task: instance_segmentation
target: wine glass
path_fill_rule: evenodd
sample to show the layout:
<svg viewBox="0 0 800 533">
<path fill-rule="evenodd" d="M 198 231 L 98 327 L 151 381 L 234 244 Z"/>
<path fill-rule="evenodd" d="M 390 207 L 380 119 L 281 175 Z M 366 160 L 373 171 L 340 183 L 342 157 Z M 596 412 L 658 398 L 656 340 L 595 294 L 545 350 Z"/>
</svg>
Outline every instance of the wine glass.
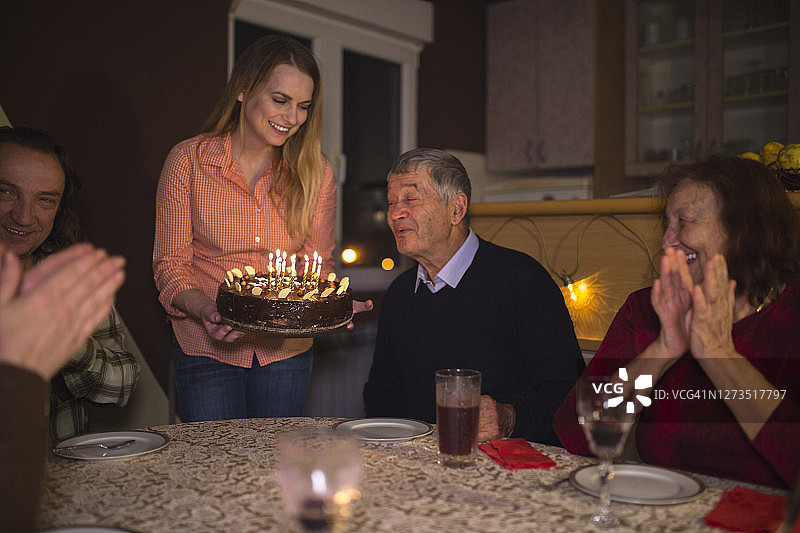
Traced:
<svg viewBox="0 0 800 533">
<path fill-rule="evenodd" d="M 612 528 L 620 523 L 620 518 L 610 510 L 611 482 L 614 476 L 613 461 L 623 450 L 627 436 L 635 418 L 633 404 L 629 405 L 622 382 L 615 382 L 610 376 L 585 376 L 578 380 L 577 387 L 577 408 L 578 420 L 584 432 L 592 452 L 600 459 L 599 470 L 601 508 L 591 519 L 592 523 L 601 528 Z"/>
<path fill-rule="evenodd" d="M 356 440 L 336 434 L 332 430 L 296 430 L 278 436 L 278 460 L 276 476 L 288 511 L 295 521 L 299 532 L 344 532 L 345 523 L 350 514 L 349 503 L 360 498 L 359 486 L 362 475 L 360 449 Z"/>
</svg>

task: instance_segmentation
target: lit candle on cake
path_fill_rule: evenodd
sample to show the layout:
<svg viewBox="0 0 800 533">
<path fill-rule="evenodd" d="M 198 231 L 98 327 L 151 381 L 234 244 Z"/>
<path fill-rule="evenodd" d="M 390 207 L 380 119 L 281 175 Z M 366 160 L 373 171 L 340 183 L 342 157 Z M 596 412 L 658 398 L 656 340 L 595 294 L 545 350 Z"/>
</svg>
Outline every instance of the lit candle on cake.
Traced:
<svg viewBox="0 0 800 533">
<path fill-rule="evenodd" d="M 309 259 L 308 254 L 304 255 L 304 262 L 305 260 L 303 279 L 303 286 L 305 287 L 307 280 L 308 273 L 309 267 Z"/>
<path fill-rule="evenodd" d="M 277 287 L 280 274 L 280 258 L 281 254 L 280 249 L 276 248 L 275 255 L 275 268 L 274 277 L 275 275 L 274 283 L 274 287 L 278 288 Z"/>
<path fill-rule="evenodd" d="M 290 274 L 293 279 L 296 277 L 296 267 L 295 269 L 296 263 L 296 254 L 292 254 L 291 259 L 290 257 L 291 263 Z"/>
</svg>

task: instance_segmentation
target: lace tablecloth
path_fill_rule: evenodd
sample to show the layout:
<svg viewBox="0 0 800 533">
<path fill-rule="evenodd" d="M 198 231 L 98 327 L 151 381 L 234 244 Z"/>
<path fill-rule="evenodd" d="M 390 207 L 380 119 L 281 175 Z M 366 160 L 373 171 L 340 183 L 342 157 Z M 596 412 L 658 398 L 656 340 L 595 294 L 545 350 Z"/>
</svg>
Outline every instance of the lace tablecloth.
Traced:
<svg viewBox="0 0 800 533">
<path fill-rule="evenodd" d="M 179 424 L 149 428 L 171 437 L 168 446 L 152 453 L 113 461 L 87 462 L 51 456 L 39 520 L 41 529 L 73 525 L 100 525 L 144 533 L 293 531 L 292 523 L 283 508 L 274 473 L 274 446 L 278 432 L 334 424 L 337 418 L 294 418 L 290 419 L 253 419 Z M 348 530 L 367 532 L 498 532 L 507 533 L 537 531 L 562 532 L 596 531 L 585 520 L 598 507 L 598 500 L 574 488 L 567 479 L 570 471 L 593 462 L 591 458 L 574 456 L 559 448 L 536 444 L 536 448 L 556 461 L 557 467 L 544 470 L 506 470 L 480 452 L 476 468 L 460 470 L 447 469 L 436 465 L 436 433 L 421 438 L 397 444 L 363 444 L 362 498 L 353 504 Z M 678 505 L 656 506 L 612 503 L 612 509 L 628 523 L 616 531 L 678 532 L 707 530 L 702 519 L 718 502 L 722 491 L 745 484 L 698 475 L 708 489 L 695 501 Z"/>
</svg>

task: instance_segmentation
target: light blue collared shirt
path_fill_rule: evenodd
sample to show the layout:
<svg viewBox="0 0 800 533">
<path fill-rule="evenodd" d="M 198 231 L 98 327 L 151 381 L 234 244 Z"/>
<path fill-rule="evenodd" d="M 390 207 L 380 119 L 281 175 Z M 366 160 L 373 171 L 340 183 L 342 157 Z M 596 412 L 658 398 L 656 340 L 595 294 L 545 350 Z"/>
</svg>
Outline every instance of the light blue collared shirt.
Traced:
<svg viewBox="0 0 800 533">
<path fill-rule="evenodd" d="M 469 234 L 464 243 L 439 272 L 432 281 L 429 279 L 428 274 L 424 268 L 418 264 L 417 273 L 417 277 L 414 292 L 416 293 L 420 283 L 424 283 L 432 293 L 436 293 L 447 285 L 456 288 L 464 274 L 471 264 L 480 244 L 477 235 L 470 229 Z"/>
</svg>

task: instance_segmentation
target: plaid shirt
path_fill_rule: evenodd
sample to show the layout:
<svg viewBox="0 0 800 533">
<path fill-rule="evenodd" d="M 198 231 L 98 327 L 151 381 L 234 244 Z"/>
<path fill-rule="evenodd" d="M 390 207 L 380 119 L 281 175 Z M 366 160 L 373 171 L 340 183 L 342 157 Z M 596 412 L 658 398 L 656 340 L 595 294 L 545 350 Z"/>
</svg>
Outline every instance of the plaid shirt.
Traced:
<svg viewBox="0 0 800 533">
<path fill-rule="evenodd" d="M 132 353 L 125 349 L 123 327 L 115 307 L 83 346 L 51 381 L 50 408 L 50 426 L 51 438 L 56 441 L 89 432 L 89 422 L 85 406 L 85 402 L 121 407 L 126 405 L 135 388 L 140 370 L 140 364 Z"/>
<path fill-rule="evenodd" d="M 268 253 L 279 249 L 302 258 L 316 251 L 323 257 L 323 276 L 332 270 L 336 205 L 336 184 L 331 166 L 325 158 L 320 190 L 312 192 L 317 198 L 310 235 L 290 237 L 286 228 L 284 206 L 275 208 L 269 198 L 269 191 L 273 178 L 272 169 L 268 168 L 255 185 L 255 190 L 251 192 L 238 164 L 231 155 L 230 135 L 202 141 L 200 136 L 181 142 L 172 149 L 165 162 L 158 185 L 156 203 L 156 226 L 153 259 L 154 278 L 160 301 L 170 318 L 176 338 L 185 354 L 208 357 L 236 366 L 250 368 L 255 354 L 261 366 L 289 358 L 310 349 L 313 340 L 247 334 L 233 343 L 212 340 L 199 320 L 188 316 L 172 304 L 176 295 L 185 290 L 199 289 L 215 302 L 218 288 L 227 270 L 251 265 L 258 271 L 267 272 Z"/>
</svg>

